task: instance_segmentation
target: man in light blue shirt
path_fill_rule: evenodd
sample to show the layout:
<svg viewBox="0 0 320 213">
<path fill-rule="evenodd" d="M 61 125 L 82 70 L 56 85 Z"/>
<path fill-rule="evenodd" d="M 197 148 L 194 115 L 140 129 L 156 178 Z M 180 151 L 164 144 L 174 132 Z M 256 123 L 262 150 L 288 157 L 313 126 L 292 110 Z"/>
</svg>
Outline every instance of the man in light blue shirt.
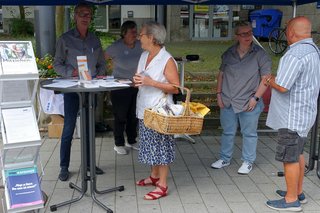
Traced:
<svg viewBox="0 0 320 213">
<path fill-rule="evenodd" d="M 267 206 L 275 210 L 302 211 L 301 203 L 306 203 L 306 199 L 302 187 L 303 183 L 305 162 L 303 155 L 303 148 L 306 141 L 308 133 L 315 121 L 317 112 L 317 99 L 319 94 L 320 84 L 320 70 L 319 66 L 320 60 L 319 50 L 313 42 L 311 36 L 311 22 L 305 17 L 302 16 L 291 19 L 288 24 L 286 31 L 287 40 L 290 47 L 286 54 L 281 58 L 276 77 L 270 76 L 266 79 L 265 83 L 273 88 L 272 93 L 271 101 L 266 125 L 278 131 L 278 142 L 276 150 L 276 160 L 283 162 L 284 168 L 287 191 L 278 190 L 275 192 L 284 199 L 267 201 Z"/>
</svg>

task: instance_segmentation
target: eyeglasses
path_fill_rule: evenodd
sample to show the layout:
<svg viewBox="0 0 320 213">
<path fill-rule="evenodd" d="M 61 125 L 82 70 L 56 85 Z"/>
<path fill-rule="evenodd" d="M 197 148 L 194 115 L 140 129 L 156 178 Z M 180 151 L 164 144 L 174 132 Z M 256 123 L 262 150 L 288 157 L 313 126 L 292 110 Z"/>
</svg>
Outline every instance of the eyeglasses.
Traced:
<svg viewBox="0 0 320 213">
<path fill-rule="evenodd" d="M 252 36 L 252 34 L 253 34 L 251 30 L 246 32 L 241 33 L 237 33 L 236 35 L 241 37 L 245 37 Z"/>
<path fill-rule="evenodd" d="M 93 16 L 89 13 L 78 12 L 77 15 L 82 18 L 90 18 Z"/>
</svg>

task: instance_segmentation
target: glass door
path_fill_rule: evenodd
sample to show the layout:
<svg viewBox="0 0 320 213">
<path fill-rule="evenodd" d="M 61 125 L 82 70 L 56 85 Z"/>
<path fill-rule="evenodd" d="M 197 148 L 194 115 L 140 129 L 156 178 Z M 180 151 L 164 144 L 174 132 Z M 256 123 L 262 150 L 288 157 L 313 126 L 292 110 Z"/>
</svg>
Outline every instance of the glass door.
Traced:
<svg viewBox="0 0 320 213">
<path fill-rule="evenodd" d="M 215 38 L 222 38 L 229 37 L 229 6 L 227 5 L 213 5 L 212 9 L 213 9 L 212 25 L 212 37 Z"/>
<path fill-rule="evenodd" d="M 196 5 L 194 6 L 193 17 L 193 38 L 208 38 L 209 34 L 209 6 L 205 5 Z"/>
<path fill-rule="evenodd" d="M 190 35 L 191 39 L 196 40 L 227 40 L 231 38 L 232 32 L 232 14 L 230 11 L 232 10 L 232 6 L 224 5 L 195 5 L 190 8 Z"/>
</svg>

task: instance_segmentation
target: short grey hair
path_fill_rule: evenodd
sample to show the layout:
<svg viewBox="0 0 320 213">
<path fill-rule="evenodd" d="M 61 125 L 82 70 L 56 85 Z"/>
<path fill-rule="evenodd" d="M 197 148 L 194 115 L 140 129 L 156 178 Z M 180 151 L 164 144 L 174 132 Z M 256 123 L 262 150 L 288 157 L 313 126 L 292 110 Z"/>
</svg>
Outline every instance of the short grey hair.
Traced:
<svg viewBox="0 0 320 213">
<path fill-rule="evenodd" d="M 245 27 L 250 27 L 252 30 L 252 24 L 250 22 L 246 21 L 242 21 L 238 22 L 235 26 L 235 34 L 238 34 L 240 28 Z"/>
<path fill-rule="evenodd" d="M 156 22 L 150 21 L 152 22 L 148 22 L 144 24 L 143 25 L 143 26 L 146 30 L 146 34 L 152 35 L 154 38 L 153 43 L 160 46 L 163 46 L 165 41 L 166 35 L 166 31 L 165 27 L 161 24 Z"/>
</svg>

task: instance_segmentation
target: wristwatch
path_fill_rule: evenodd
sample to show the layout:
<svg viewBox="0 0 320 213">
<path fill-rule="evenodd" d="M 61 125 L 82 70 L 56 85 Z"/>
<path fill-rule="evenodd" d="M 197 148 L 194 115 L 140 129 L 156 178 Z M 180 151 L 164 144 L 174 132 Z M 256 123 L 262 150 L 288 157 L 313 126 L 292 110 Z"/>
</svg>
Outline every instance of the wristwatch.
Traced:
<svg viewBox="0 0 320 213">
<path fill-rule="evenodd" d="M 259 97 L 253 96 L 253 98 L 254 98 L 257 103 L 260 99 Z"/>
</svg>

